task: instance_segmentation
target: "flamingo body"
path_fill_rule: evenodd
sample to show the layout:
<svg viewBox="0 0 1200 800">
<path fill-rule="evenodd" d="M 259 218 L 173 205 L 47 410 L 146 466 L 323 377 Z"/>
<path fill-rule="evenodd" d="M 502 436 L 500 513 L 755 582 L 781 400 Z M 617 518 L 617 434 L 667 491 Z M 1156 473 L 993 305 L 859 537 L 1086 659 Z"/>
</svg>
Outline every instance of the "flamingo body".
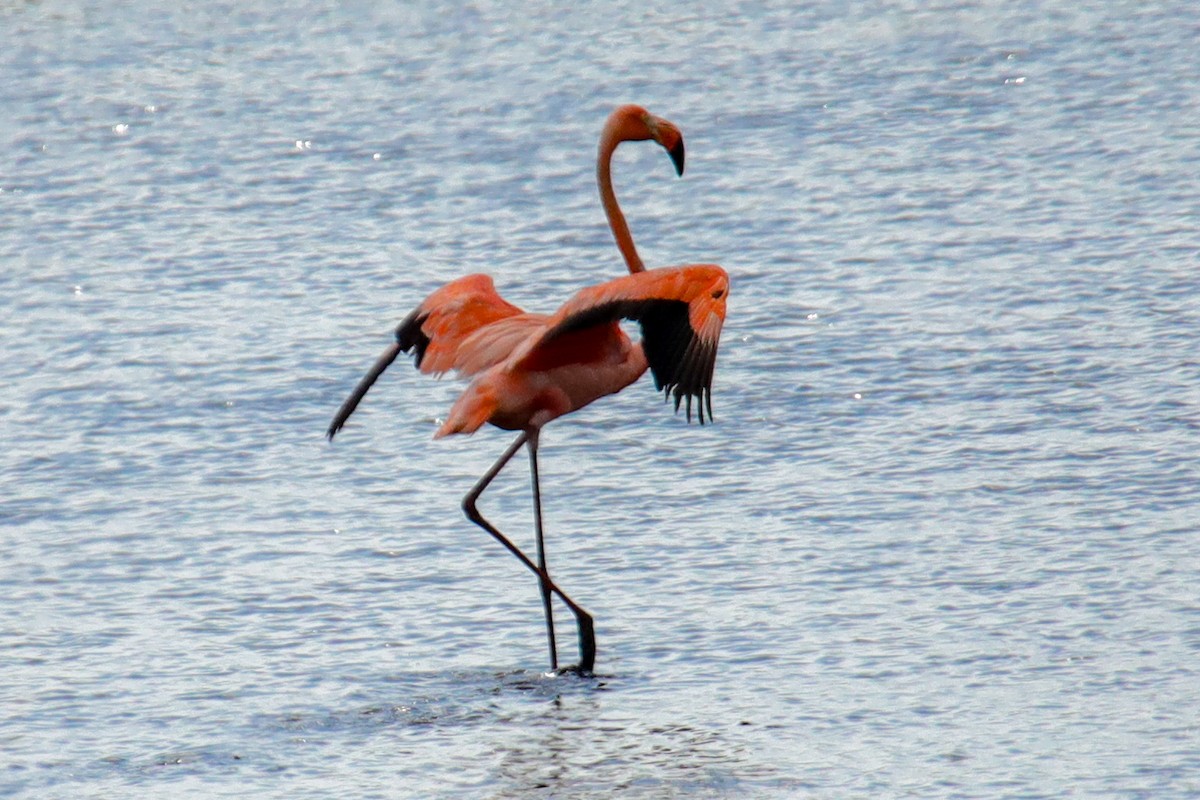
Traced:
<svg viewBox="0 0 1200 800">
<path fill-rule="evenodd" d="M 713 264 L 643 271 L 580 291 L 554 315 L 533 326 L 512 355 L 476 376 L 435 436 L 473 432 L 487 422 L 508 430 L 536 430 L 557 417 L 580 409 L 601 397 L 621 391 L 651 368 L 657 387 L 674 395 L 677 409 L 686 397 L 689 420 L 693 396 L 697 399 L 700 421 L 711 414 L 711 384 L 719 334 L 724 320 L 728 278 L 724 270 Z M 621 318 L 640 321 L 644 340 L 633 344 L 616 323 Z M 486 327 L 470 339 L 477 342 L 486 337 Z"/>
</svg>

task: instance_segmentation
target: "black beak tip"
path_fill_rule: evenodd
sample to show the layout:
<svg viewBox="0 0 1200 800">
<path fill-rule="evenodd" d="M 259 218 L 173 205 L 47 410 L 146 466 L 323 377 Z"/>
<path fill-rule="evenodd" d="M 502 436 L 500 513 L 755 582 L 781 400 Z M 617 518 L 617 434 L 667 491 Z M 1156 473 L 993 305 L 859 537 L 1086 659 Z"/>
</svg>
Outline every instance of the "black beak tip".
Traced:
<svg viewBox="0 0 1200 800">
<path fill-rule="evenodd" d="M 677 171 L 677 175 L 682 176 L 684 171 L 685 159 L 685 148 L 682 138 L 675 146 L 668 151 Z"/>
</svg>

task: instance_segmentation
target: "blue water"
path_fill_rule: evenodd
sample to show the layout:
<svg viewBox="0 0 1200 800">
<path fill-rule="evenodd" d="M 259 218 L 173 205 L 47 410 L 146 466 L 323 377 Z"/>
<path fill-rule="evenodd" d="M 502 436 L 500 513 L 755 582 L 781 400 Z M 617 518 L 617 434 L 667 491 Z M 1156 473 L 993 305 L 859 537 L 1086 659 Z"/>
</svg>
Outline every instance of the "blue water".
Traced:
<svg viewBox="0 0 1200 800">
<path fill-rule="evenodd" d="M 1200 796 L 1200 344 L 1200 76 L 1194 60 L 1200 21 L 1190 3 L 879 3 L 618 5 L 218 3 L 167 11 L 159 4 L 47 2 L 0 6 L 0 604 L 0 795 L 24 798 L 780 797 L 1181 798 Z M 384 346 L 395 323 L 440 282 L 485 270 L 513 303 L 548 312 L 575 289 L 622 272 L 594 192 L 594 144 L 606 113 L 634 100 L 680 125 L 689 150 L 682 179 L 653 145 L 623 145 L 614 168 L 618 193 L 648 265 L 717 261 L 732 274 L 732 293 L 714 389 L 715 426 L 687 426 L 644 381 L 545 430 L 542 470 L 552 573 L 597 618 L 597 677 L 548 676 L 536 581 L 460 515 L 460 498 L 510 440 L 502 431 L 430 441 L 461 385 L 395 365 L 332 446 L 321 436 L 338 404 Z M 484 499 L 484 510 L 524 545 L 531 543 L 527 469 L 517 462 Z M 570 619 L 559 609 L 565 659 L 571 651 Z"/>
</svg>

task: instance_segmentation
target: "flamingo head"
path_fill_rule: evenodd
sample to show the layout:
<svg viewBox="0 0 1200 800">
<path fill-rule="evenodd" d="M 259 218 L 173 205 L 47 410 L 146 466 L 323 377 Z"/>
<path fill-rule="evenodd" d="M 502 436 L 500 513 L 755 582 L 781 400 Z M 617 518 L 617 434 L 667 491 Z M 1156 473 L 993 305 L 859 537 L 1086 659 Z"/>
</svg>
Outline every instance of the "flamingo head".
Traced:
<svg viewBox="0 0 1200 800">
<path fill-rule="evenodd" d="M 685 152 L 683 137 L 679 129 L 670 121 L 652 114 L 643 107 L 631 104 L 618 107 L 610 114 L 601 137 L 601 152 L 610 154 L 620 141 L 636 141 L 653 140 L 667 151 L 676 169 L 678 175 L 682 175 L 684 170 Z"/>
</svg>

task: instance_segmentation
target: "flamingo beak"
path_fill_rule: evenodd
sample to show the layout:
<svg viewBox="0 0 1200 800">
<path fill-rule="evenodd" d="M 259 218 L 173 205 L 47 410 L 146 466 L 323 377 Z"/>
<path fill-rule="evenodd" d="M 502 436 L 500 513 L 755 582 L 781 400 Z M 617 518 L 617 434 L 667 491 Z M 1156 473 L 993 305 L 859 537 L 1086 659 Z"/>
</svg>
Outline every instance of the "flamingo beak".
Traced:
<svg viewBox="0 0 1200 800">
<path fill-rule="evenodd" d="M 671 159 L 675 166 L 678 176 L 682 176 L 684 171 L 685 155 L 684 143 L 681 137 L 677 144 L 668 151 Z"/>
</svg>

